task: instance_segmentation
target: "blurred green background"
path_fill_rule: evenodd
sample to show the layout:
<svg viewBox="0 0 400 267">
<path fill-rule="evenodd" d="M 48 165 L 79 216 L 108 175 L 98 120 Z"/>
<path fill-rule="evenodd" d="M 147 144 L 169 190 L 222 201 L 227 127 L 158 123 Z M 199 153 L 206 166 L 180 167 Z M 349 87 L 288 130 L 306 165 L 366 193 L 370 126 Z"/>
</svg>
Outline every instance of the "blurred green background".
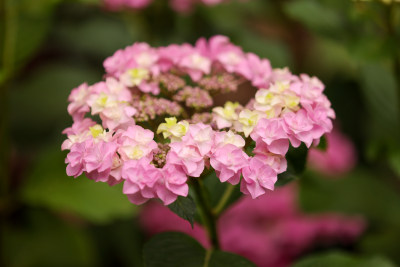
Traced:
<svg viewBox="0 0 400 267">
<path fill-rule="evenodd" d="M 140 11 L 108 12 L 95 0 L 3 0 L 0 4 L 0 136 L 0 164 L 1 192 L 0 198 L 1 230 L 0 266 L 141 266 L 141 248 L 145 239 L 136 219 L 138 208 L 131 204 L 121 192 L 121 186 L 113 187 L 81 178 L 75 180 L 65 175 L 64 153 L 60 147 L 64 137 L 60 132 L 73 123 L 67 112 L 67 98 L 71 90 L 83 82 L 93 83 L 101 79 L 104 72 L 101 62 L 117 50 L 140 40 L 155 46 L 194 41 L 203 36 L 208 37 L 217 34 L 228 35 L 235 44 L 270 60 L 273 67 L 288 67 L 295 73 L 305 73 L 318 76 L 326 85 L 326 94 L 333 104 L 341 130 L 352 139 L 357 149 L 358 165 L 345 179 L 323 179 L 316 173 L 308 170 L 300 180 L 300 204 L 304 211 L 312 213 L 332 211 L 363 215 L 368 223 L 367 231 L 350 251 L 356 255 L 376 255 L 400 266 L 399 240 L 400 236 L 400 5 L 397 1 L 303 0 L 251 0 L 247 2 L 234 1 L 211 7 L 199 6 L 190 14 L 178 14 L 169 9 L 165 0 L 155 0 L 152 6 Z"/>
</svg>

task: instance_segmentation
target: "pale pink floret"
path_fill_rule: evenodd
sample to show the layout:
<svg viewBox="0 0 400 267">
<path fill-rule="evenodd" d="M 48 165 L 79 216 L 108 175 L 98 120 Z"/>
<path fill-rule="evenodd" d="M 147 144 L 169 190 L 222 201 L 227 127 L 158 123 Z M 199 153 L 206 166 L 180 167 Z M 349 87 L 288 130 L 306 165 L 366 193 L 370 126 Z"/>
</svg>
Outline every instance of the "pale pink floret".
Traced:
<svg viewBox="0 0 400 267">
<path fill-rule="evenodd" d="M 266 190 L 274 190 L 274 185 L 277 180 L 277 173 L 270 166 L 265 164 L 260 160 L 254 157 L 249 160 L 249 164 L 245 167 L 244 167 L 242 171 L 243 177 L 240 188 L 242 193 L 251 195 L 252 198 L 256 198 L 266 193 Z"/>
<path fill-rule="evenodd" d="M 78 120 L 83 118 L 86 113 L 90 111 L 89 107 L 86 102 L 87 100 L 90 95 L 89 88 L 87 84 L 88 83 L 84 83 L 79 86 L 71 91 L 71 94 L 70 94 L 68 99 L 70 103 L 68 106 L 68 113 L 72 116 L 74 120 Z"/>
<path fill-rule="evenodd" d="M 171 69 L 173 66 L 179 65 L 178 64 L 183 58 L 191 53 L 193 53 L 193 49 L 192 45 L 185 43 L 181 45 L 179 45 L 174 44 L 164 47 L 162 47 L 158 48 L 159 59 L 158 64 L 160 67 L 162 71 L 167 71 Z"/>
<path fill-rule="evenodd" d="M 67 170 L 67 175 L 77 177 L 84 172 L 86 172 L 87 177 L 96 181 L 107 182 L 109 177 L 113 162 L 113 158 L 116 152 L 117 144 L 113 142 L 98 141 L 96 142 L 91 138 L 83 142 L 74 144 L 71 148 L 70 152 L 67 156 L 66 163 L 68 163 Z"/>
<path fill-rule="evenodd" d="M 257 142 L 255 143 L 264 142 L 267 146 L 267 147 L 270 152 L 284 156 L 287 152 L 289 147 L 289 143 L 288 136 L 284 128 L 282 119 L 278 118 L 276 119 L 261 119 L 251 134 L 251 138 Z"/>
<path fill-rule="evenodd" d="M 158 95 L 160 93 L 160 89 L 157 83 L 153 82 L 149 82 L 143 81 L 138 86 L 139 90 L 143 92 L 144 93 L 152 93 L 154 95 Z"/>
<path fill-rule="evenodd" d="M 175 201 L 178 196 L 182 196 L 186 197 L 188 194 L 189 188 L 187 184 L 187 176 L 181 167 L 176 165 L 167 163 L 161 170 L 162 175 L 155 186 L 155 190 L 158 198 L 159 198 L 163 201 L 164 205 L 168 205 Z"/>
<path fill-rule="evenodd" d="M 235 134 L 231 131 L 225 132 L 226 131 L 223 131 L 219 132 L 215 132 L 214 135 L 214 141 L 213 152 L 216 148 L 221 147 L 227 144 L 232 144 L 239 148 L 243 148 L 245 145 L 245 141 L 241 135 Z"/>
<path fill-rule="evenodd" d="M 97 96 L 103 93 L 103 94 L 107 95 L 112 98 L 116 101 L 123 101 L 128 102 L 132 100 L 132 95 L 131 91 L 118 80 L 112 77 L 108 77 L 105 81 L 103 81 L 96 83 L 89 87 L 90 93 L 92 95 Z M 93 99 L 90 99 L 92 100 L 87 99 L 89 104 L 93 105 Z"/>
<path fill-rule="evenodd" d="M 313 123 L 308 116 L 306 110 L 302 109 L 297 112 L 290 112 L 286 113 L 282 116 L 284 120 L 284 124 L 283 125 L 287 134 L 288 134 L 290 140 L 293 147 L 298 147 L 302 141 L 309 147 L 310 147 L 314 139 L 318 136 L 319 132 L 313 132 L 314 127 Z"/>
<path fill-rule="evenodd" d="M 85 169 L 84 155 L 86 147 L 84 142 L 80 143 L 77 143 L 72 146 L 64 162 L 68 164 L 66 170 L 67 175 L 70 176 L 77 177 L 81 175 Z"/>
<path fill-rule="evenodd" d="M 217 148 L 210 158 L 210 163 L 216 172 L 217 176 L 221 182 L 228 182 L 232 184 L 238 184 L 240 180 L 241 170 L 248 165 L 248 156 L 243 150 L 232 144 L 227 144 Z"/>
<path fill-rule="evenodd" d="M 94 142 L 88 147 L 86 149 L 85 161 L 86 165 L 86 176 L 90 179 L 94 180 L 97 182 L 109 182 L 109 175 L 111 171 L 113 164 L 113 159 L 115 155 L 116 157 L 117 143 L 111 142 L 99 141 L 101 142 Z"/>
<path fill-rule="evenodd" d="M 272 168 L 279 174 L 284 172 L 287 168 L 287 162 L 286 158 L 282 155 L 272 153 L 269 149 L 267 144 L 263 142 L 257 142 L 253 152 L 255 154 L 254 157 L 260 160 L 265 164 L 268 164 Z"/>
<path fill-rule="evenodd" d="M 109 128 L 111 130 L 121 129 L 125 129 L 129 127 L 130 126 L 135 124 L 135 121 L 132 116 L 136 114 L 137 110 L 131 106 L 122 104 L 121 104 L 117 106 L 104 109 L 100 114 L 100 118 L 102 119 L 103 125 L 105 128 Z"/>
<path fill-rule="evenodd" d="M 271 79 L 272 83 L 281 82 L 291 82 L 298 81 L 298 77 L 292 74 L 286 66 L 285 68 L 279 69 L 280 68 L 273 69 L 271 75 Z"/>
<path fill-rule="evenodd" d="M 139 68 L 147 69 L 148 70 L 155 75 L 158 75 L 160 71 L 159 67 L 157 63 L 159 57 L 156 49 L 151 47 L 146 43 L 142 43 L 138 42 L 130 46 L 126 47 L 125 49 L 121 49 L 115 52 L 113 56 L 109 57 L 105 60 L 103 64 L 105 69 L 108 74 L 118 78 L 128 70 L 130 69 Z"/>
<path fill-rule="evenodd" d="M 147 158 L 143 158 L 139 160 L 130 160 L 125 162 L 123 166 L 121 174 L 125 181 L 123 187 L 123 192 L 128 198 L 131 202 L 138 205 L 144 203 L 148 200 L 152 198 L 156 197 L 156 195 L 154 187 L 158 180 L 162 178 L 162 174 L 160 170 L 155 167 L 150 162 Z"/>
<path fill-rule="evenodd" d="M 238 66 L 237 71 L 239 73 L 252 82 L 252 86 L 253 85 L 260 88 L 268 88 L 271 81 L 272 68 L 268 59 L 261 59 L 256 55 L 252 53 L 247 53 L 247 60 Z"/>
<path fill-rule="evenodd" d="M 209 154 L 213 146 L 214 132 L 211 127 L 211 126 L 203 124 L 204 123 L 199 123 L 195 124 L 191 124 L 189 127 L 188 131 L 184 137 L 182 137 L 182 143 L 183 141 L 187 147 L 189 145 L 197 148 L 200 155 L 203 157 Z"/>
<path fill-rule="evenodd" d="M 86 101 L 91 110 L 91 114 L 94 115 L 99 114 L 104 128 L 109 128 L 110 130 L 123 129 L 135 124 L 135 122 L 132 116 L 136 114 L 137 110 L 133 107 L 129 105 L 127 101 L 130 101 L 132 97 L 128 89 L 121 84 L 116 82 L 114 79 L 108 79 L 107 82 L 101 82 L 97 83 L 91 87 L 91 94 Z"/>
<path fill-rule="evenodd" d="M 97 124 L 90 118 L 84 118 L 86 119 L 75 121 L 72 126 L 72 127 L 67 128 L 61 133 L 66 134 L 67 134 L 68 138 L 62 144 L 61 149 L 64 150 L 69 149 L 71 148 L 73 144 L 82 142 L 86 140 L 89 136 L 90 135 L 89 130 L 89 128 Z"/>
<path fill-rule="evenodd" d="M 181 166 L 185 173 L 189 176 L 195 177 L 199 177 L 203 171 L 205 166 L 203 157 L 200 153 L 197 147 L 191 145 L 187 145 L 182 141 L 180 142 L 175 142 L 170 144 L 171 149 L 167 156 L 167 162 L 174 165 Z"/>
<path fill-rule="evenodd" d="M 314 124 L 314 126 L 315 130 L 319 130 L 315 128 L 320 127 L 321 134 L 319 135 L 321 136 L 325 133 L 329 132 L 332 130 L 333 126 L 331 118 L 335 115 L 331 113 L 331 109 L 326 107 L 321 104 L 317 104 L 313 103 L 315 104 L 307 104 L 303 105 L 304 108 L 307 112 L 308 117 L 309 117 Z M 320 138 L 318 136 L 314 138 Z"/>
<path fill-rule="evenodd" d="M 140 126 L 136 125 L 132 125 L 125 131 L 121 130 L 118 138 L 118 142 L 120 145 L 118 152 L 121 156 L 121 159 L 125 161 L 130 159 L 135 160 L 146 157 L 149 161 L 153 158 L 153 153 L 157 148 L 157 143 L 153 140 L 154 134 L 152 131 L 145 129 Z"/>
<path fill-rule="evenodd" d="M 179 63 L 180 67 L 186 70 L 187 74 L 190 76 L 193 81 L 197 81 L 200 80 L 203 75 L 204 74 L 208 74 L 211 72 L 211 68 L 212 62 L 209 58 L 202 55 L 194 49 L 193 48 L 193 52 L 183 57 Z"/>
<path fill-rule="evenodd" d="M 215 62 L 219 62 L 222 66 L 225 69 L 229 72 L 234 72 L 236 67 L 242 62 L 244 62 L 245 58 L 244 54 L 241 48 L 232 44 L 229 39 L 225 36 L 218 35 L 210 38 L 208 42 L 205 38 L 200 38 L 196 43 L 196 48 L 200 51 L 202 55 L 207 56 Z"/>
<path fill-rule="evenodd" d="M 113 158 L 113 162 L 110 173 L 109 179 L 108 179 L 107 183 L 111 186 L 115 185 L 123 181 L 122 174 L 122 169 L 124 161 L 120 158 L 118 154 L 115 154 Z"/>
</svg>

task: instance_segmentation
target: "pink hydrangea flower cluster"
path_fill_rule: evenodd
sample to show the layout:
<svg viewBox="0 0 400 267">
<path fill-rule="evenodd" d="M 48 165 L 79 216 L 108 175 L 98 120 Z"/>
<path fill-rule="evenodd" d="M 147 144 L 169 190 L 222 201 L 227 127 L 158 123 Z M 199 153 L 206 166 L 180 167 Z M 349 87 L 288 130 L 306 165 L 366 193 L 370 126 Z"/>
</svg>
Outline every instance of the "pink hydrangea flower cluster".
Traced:
<svg viewBox="0 0 400 267">
<path fill-rule="evenodd" d="M 351 171 L 355 166 L 357 162 L 357 156 L 356 149 L 354 145 L 350 139 L 335 126 L 332 132 L 326 135 L 328 146 L 325 152 L 317 149 L 310 149 L 308 156 L 308 165 L 313 169 L 317 171 L 330 177 L 339 177 L 344 175 Z"/>
<path fill-rule="evenodd" d="M 69 136 L 61 148 L 69 150 L 66 161 L 68 175 L 76 177 L 84 173 L 89 179 L 113 184 L 124 182 L 123 191 L 133 203 L 140 204 L 152 198 L 159 198 L 167 205 L 175 201 L 178 196 L 188 196 L 188 178 L 195 179 L 214 170 L 221 182 L 239 184 L 242 192 L 256 198 L 273 189 L 278 175 L 286 170 L 286 155 L 290 142 L 294 148 L 303 143 L 308 147 L 319 142 L 320 137 L 331 130 L 334 114 L 329 101 L 323 93 L 324 86 L 317 78 L 304 75 L 296 76 L 287 69 L 273 69 L 267 59 L 262 59 L 251 53 L 246 53 L 239 47 L 232 44 L 226 36 L 215 36 L 208 41 L 202 37 L 195 45 L 186 44 L 155 48 L 143 43 L 137 43 L 117 52 L 105 60 L 104 65 L 106 71 L 105 80 L 92 85 L 83 84 L 73 90 L 69 98 L 68 111 L 74 121 L 72 126 L 63 132 Z M 213 96 L 236 91 L 244 80 L 257 89 L 255 97 L 245 106 L 227 101 L 223 107 L 213 107 Z"/>
<path fill-rule="evenodd" d="M 362 217 L 335 213 L 313 214 L 306 214 L 297 207 L 297 185 L 291 184 L 254 200 L 249 197 L 244 197 L 222 214 L 218 222 L 218 232 L 223 250 L 242 255 L 261 267 L 289 267 L 298 257 L 314 248 L 319 246 L 348 245 L 357 240 L 366 228 L 366 224 Z M 151 202 L 141 211 L 140 218 L 141 224 L 147 233 L 151 235 L 166 231 L 178 231 L 186 233 L 196 239 L 205 247 L 210 247 L 205 228 L 196 223 L 192 229 L 188 223 L 165 207 L 155 202 Z"/>
<path fill-rule="evenodd" d="M 104 3 L 107 8 L 111 10 L 130 9 L 142 9 L 147 7 L 152 4 L 153 0 L 104 0 Z M 183 13 L 187 13 L 191 11 L 196 4 L 202 4 L 206 5 L 211 6 L 222 3 L 228 0 L 170 0 L 169 4 L 172 9 L 177 12 Z"/>
</svg>

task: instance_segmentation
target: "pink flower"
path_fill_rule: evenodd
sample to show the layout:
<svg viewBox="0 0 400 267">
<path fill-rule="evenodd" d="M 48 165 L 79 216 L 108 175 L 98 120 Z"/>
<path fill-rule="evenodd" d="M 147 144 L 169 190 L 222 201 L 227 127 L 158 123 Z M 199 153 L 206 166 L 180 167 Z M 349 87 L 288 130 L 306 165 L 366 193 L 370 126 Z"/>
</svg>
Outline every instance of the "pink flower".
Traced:
<svg viewBox="0 0 400 267">
<path fill-rule="evenodd" d="M 143 158 L 139 160 L 130 160 L 125 162 L 122 169 L 122 176 L 125 180 L 123 187 L 123 193 L 128 196 L 129 201 L 137 205 L 145 203 L 149 199 L 153 198 L 156 196 L 154 187 L 158 180 L 162 178 L 162 174 L 160 170 L 153 166 L 147 158 Z"/>
<path fill-rule="evenodd" d="M 185 69 L 193 81 L 198 81 L 203 75 L 204 74 L 209 74 L 211 70 L 211 66 L 212 62 L 208 57 L 203 56 L 199 53 L 194 50 L 193 52 L 183 57 L 179 64 L 179 66 Z"/>
<path fill-rule="evenodd" d="M 205 156 L 210 153 L 211 150 L 213 146 L 214 132 L 210 126 L 202 123 L 196 123 L 198 124 L 193 124 L 189 126 L 189 130 L 187 131 L 186 135 L 182 137 L 182 141 L 186 144 L 184 145 L 189 145 L 193 146 L 197 148 L 200 155 L 204 157 Z"/>
<path fill-rule="evenodd" d="M 232 44 L 229 39 L 225 36 L 218 35 L 213 37 L 207 42 L 205 38 L 199 39 L 196 43 L 196 48 L 204 55 L 214 60 L 219 62 L 228 72 L 233 72 L 238 65 L 245 60 L 244 54 L 241 48 Z M 222 1 L 212 1 L 216 3 Z"/>
<path fill-rule="evenodd" d="M 104 3 L 107 8 L 111 10 L 119 10 L 123 8 L 127 8 L 140 9 L 144 8 L 151 4 L 152 0 L 104 0 Z"/>
<path fill-rule="evenodd" d="M 174 11 L 181 13 L 186 13 L 186 14 L 191 12 L 195 3 L 193 0 L 170 0 L 169 4 Z"/>
<path fill-rule="evenodd" d="M 239 148 L 243 148 L 245 145 L 245 141 L 241 135 L 235 134 L 231 131 L 226 132 L 224 131 L 220 132 L 215 132 L 214 135 L 214 149 L 216 149 L 219 147 L 221 147 L 227 144 L 231 144 Z"/>
<path fill-rule="evenodd" d="M 157 83 L 153 82 L 148 83 L 146 82 L 142 82 L 138 87 L 142 92 L 147 93 L 152 93 L 154 95 L 158 95 L 160 93 L 160 89 Z"/>
<path fill-rule="evenodd" d="M 265 59 L 261 59 L 256 55 L 252 53 L 247 53 L 247 60 L 238 66 L 237 71 L 249 80 L 251 81 L 254 86 L 264 88 L 268 88 L 271 80 L 271 76 L 272 68 L 269 61 Z"/>
<path fill-rule="evenodd" d="M 89 88 L 87 84 L 88 83 L 84 83 L 79 86 L 71 91 L 71 94 L 70 94 L 68 99 L 70 103 L 68 106 L 68 113 L 76 120 L 82 119 L 85 113 L 86 113 L 90 110 L 89 107 L 86 102 L 88 98 L 90 95 Z"/>
<path fill-rule="evenodd" d="M 186 145 L 184 141 L 179 142 L 174 142 L 170 144 L 171 149 L 167 156 L 167 162 L 176 165 L 180 166 L 188 176 L 199 177 L 203 171 L 205 166 L 203 157 L 195 146 L 191 145 Z"/>
<path fill-rule="evenodd" d="M 124 161 L 129 160 L 138 160 L 142 158 L 147 158 L 150 162 L 154 154 L 152 154 L 157 148 L 157 143 L 153 140 L 154 134 L 152 131 L 145 129 L 138 125 L 134 125 L 129 127 L 126 131 L 119 131 L 120 134 L 118 138 L 118 142 L 120 145 L 118 152 L 121 156 Z"/>
<path fill-rule="evenodd" d="M 193 52 L 193 48 L 190 44 L 184 43 L 186 44 L 179 45 L 173 44 L 165 47 L 161 47 L 158 49 L 159 59 L 159 64 L 162 71 L 167 71 L 171 69 L 171 67 L 178 65 L 182 58 L 188 55 Z"/>
<path fill-rule="evenodd" d="M 243 173 L 241 190 L 254 198 L 264 194 L 267 189 L 273 189 L 277 174 L 286 170 L 287 164 L 285 157 L 290 143 L 297 148 L 303 141 L 308 147 L 319 142 L 320 137 L 330 131 L 335 114 L 327 97 L 323 94 L 324 86 L 317 78 L 305 75 L 295 76 L 287 69 L 272 69 L 269 61 L 251 53 L 244 53 L 241 48 L 231 43 L 228 37 L 218 35 L 208 39 L 200 38 L 194 46 L 186 43 L 155 48 L 148 44 L 139 42 L 118 51 L 104 61 L 105 75 L 103 80 L 90 86 L 83 84 L 70 93 L 68 110 L 74 121 L 73 126 L 64 131 L 69 137 L 62 145 L 62 149 L 71 149 L 67 157 L 67 173 L 75 177 L 85 172 L 91 179 L 116 184 L 129 176 L 128 168 L 143 176 L 148 172 L 154 177 L 140 187 L 137 183 L 129 187 L 128 194 L 133 202 L 142 202 L 153 197 L 161 199 L 165 204 L 173 202 L 177 196 L 187 194 L 187 176 L 200 177 L 206 167 L 213 167 L 221 181 L 238 184 Z M 221 93 L 234 92 L 244 82 L 250 83 L 257 92 L 254 99 L 245 108 L 238 103 L 226 102 L 224 106 L 211 108 L 214 102 L 213 95 Z M 155 142 L 153 132 L 136 125 L 136 123 L 155 130 L 162 118 L 171 116 L 188 121 L 175 129 L 173 125 L 163 125 Z M 149 4 L 150 0 L 107 0 L 114 8 L 125 7 L 141 8 Z M 246 153 L 250 143 L 249 136 L 255 141 L 254 157 L 250 159 Z M 190 3 L 217 4 L 223 0 L 194 0 Z M 164 144 L 163 138 L 172 138 L 172 144 Z M 154 167 L 144 167 L 144 161 Z M 102 124 L 94 124 L 99 117 Z"/>
<path fill-rule="evenodd" d="M 109 130 L 119 129 L 123 129 L 135 124 L 135 120 L 131 117 L 137 113 L 136 109 L 130 106 L 121 104 L 117 106 L 108 108 L 103 110 L 100 114 L 100 118 L 101 118 L 103 122 L 103 127 L 111 129 Z"/>
<path fill-rule="evenodd" d="M 331 113 L 331 109 L 325 107 L 321 104 L 317 104 L 313 103 L 315 104 L 303 104 L 304 108 L 307 112 L 307 114 L 311 121 L 313 122 L 314 126 L 313 131 L 315 132 L 319 131 L 321 133 L 317 133 L 314 137 L 319 139 L 323 134 L 331 131 L 333 127 L 332 121 L 331 118 L 335 115 Z"/>
<path fill-rule="evenodd" d="M 232 184 L 238 184 L 240 180 L 241 170 L 248 165 L 248 157 L 244 151 L 236 146 L 231 144 L 227 144 L 217 148 L 210 158 L 210 162 L 211 166 L 215 169 L 217 175 L 221 182 L 228 182 Z"/>
<path fill-rule="evenodd" d="M 322 151 L 314 148 L 310 149 L 308 155 L 308 165 L 322 173 L 332 176 L 342 175 L 348 172 L 355 166 L 357 158 L 355 148 L 350 139 L 336 129 L 333 132 L 326 135 L 327 141 L 328 146 L 326 151 Z"/>
<path fill-rule="evenodd" d="M 289 147 L 289 143 L 288 136 L 284 129 L 283 122 L 281 119 L 261 119 L 254 130 L 251 134 L 251 138 L 257 142 L 255 143 L 264 142 L 270 152 L 284 156 L 287 152 Z"/>
<path fill-rule="evenodd" d="M 295 147 L 299 146 L 301 142 L 304 142 L 309 148 L 316 137 L 318 137 L 314 134 L 313 129 L 314 127 L 313 123 L 307 115 L 307 112 L 302 109 L 297 112 L 288 112 L 283 115 L 284 123 L 283 125 L 288 135 L 292 145 Z"/>
<path fill-rule="evenodd" d="M 125 48 L 126 49 L 116 51 L 113 56 L 106 59 L 103 64 L 105 69 L 107 73 L 115 77 L 119 77 L 123 74 L 129 69 L 140 68 L 149 70 L 150 72 L 156 75 L 159 73 L 159 68 L 156 64 L 158 60 L 158 55 L 155 49 L 150 47 L 147 43 L 141 43 L 139 42 L 132 45 Z M 148 2 L 150 0 L 142 0 Z"/>
<path fill-rule="evenodd" d="M 85 168 L 87 177 L 96 181 L 107 182 L 109 177 L 110 172 L 113 164 L 113 159 L 115 155 L 117 148 L 117 144 L 113 142 L 107 142 L 101 141 L 97 143 L 91 142 L 90 144 L 86 149 L 85 161 L 86 165 Z"/>
<path fill-rule="evenodd" d="M 113 162 L 113 158 L 116 152 L 117 144 L 113 142 L 108 142 L 102 141 L 94 142 L 94 139 L 90 138 L 84 142 L 73 144 L 70 151 L 67 156 L 66 163 L 69 163 L 67 167 L 67 175 L 76 177 L 80 175 L 85 171 L 88 178 L 96 181 L 97 182 L 108 182 L 109 176 L 112 166 Z"/>
<path fill-rule="evenodd" d="M 73 144 L 82 142 L 86 140 L 89 136 L 89 128 L 97 124 L 92 119 L 86 118 L 85 119 L 76 121 L 73 123 L 72 127 L 68 128 L 67 128 L 61 133 L 66 134 L 67 134 L 68 138 L 63 143 L 61 147 L 62 150 L 71 149 L 71 148 Z"/>
<path fill-rule="evenodd" d="M 162 177 L 158 181 L 155 190 L 157 195 L 164 203 L 164 205 L 168 205 L 175 201 L 178 196 L 182 196 L 186 197 L 188 194 L 189 188 L 187 184 L 187 177 L 185 173 L 180 166 L 173 165 L 168 163 L 161 169 Z"/>
<path fill-rule="evenodd" d="M 277 180 L 277 173 L 270 166 L 265 164 L 260 160 L 254 157 L 250 159 L 248 166 L 244 167 L 242 172 L 243 174 L 243 178 L 241 184 L 241 191 L 245 194 L 250 194 L 253 199 L 265 194 L 267 188 L 269 190 L 274 190 L 274 185 Z"/>
<path fill-rule="evenodd" d="M 68 164 L 66 170 L 68 176 L 74 176 L 75 178 L 81 175 L 85 169 L 84 155 L 86 146 L 85 147 L 85 142 L 81 142 L 83 143 L 78 143 L 73 145 L 70 149 L 70 152 L 69 152 L 65 161 Z"/>
<path fill-rule="evenodd" d="M 284 156 L 283 155 L 275 154 L 269 151 L 269 148 L 267 144 L 263 142 L 257 142 L 253 152 L 255 155 L 254 157 L 260 160 L 265 164 L 267 164 L 279 174 L 284 172 L 287 168 L 287 162 Z"/>
</svg>

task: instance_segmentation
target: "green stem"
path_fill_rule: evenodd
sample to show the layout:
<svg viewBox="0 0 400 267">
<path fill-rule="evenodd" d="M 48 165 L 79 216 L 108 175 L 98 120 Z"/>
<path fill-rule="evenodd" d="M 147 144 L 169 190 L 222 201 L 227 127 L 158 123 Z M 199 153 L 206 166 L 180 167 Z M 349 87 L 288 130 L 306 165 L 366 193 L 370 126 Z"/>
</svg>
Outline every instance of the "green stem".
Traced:
<svg viewBox="0 0 400 267">
<path fill-rule="evenodd" d="M 208 267 L 209 265 L 209 263 L 211 256 L 213 252 L 214 251 L 210 249 L 206 251 L 206 255 L 203 267 Z"/>
<path fill-rule="evenodd" d="M 205 228 L 206 228 L 211 244 L 211 250 L 219 250 L 220 248 L 218 236 L 216 226 L 216 217 L 212 211 L 212 207 L 211 206 L 203 184 L 200 178 L 193 178 L 192 181 L 193 188 L 195 192 L 198 206 L 203 222 Z"/>
<path fill-rule="evenodd" d="M 213 213 L 218 217 L 225 207 L 233 192 L 234 192 L 235 186 L 229 183 L 225 191 L 216 207 L 214 208 Z"/>
</svg>

